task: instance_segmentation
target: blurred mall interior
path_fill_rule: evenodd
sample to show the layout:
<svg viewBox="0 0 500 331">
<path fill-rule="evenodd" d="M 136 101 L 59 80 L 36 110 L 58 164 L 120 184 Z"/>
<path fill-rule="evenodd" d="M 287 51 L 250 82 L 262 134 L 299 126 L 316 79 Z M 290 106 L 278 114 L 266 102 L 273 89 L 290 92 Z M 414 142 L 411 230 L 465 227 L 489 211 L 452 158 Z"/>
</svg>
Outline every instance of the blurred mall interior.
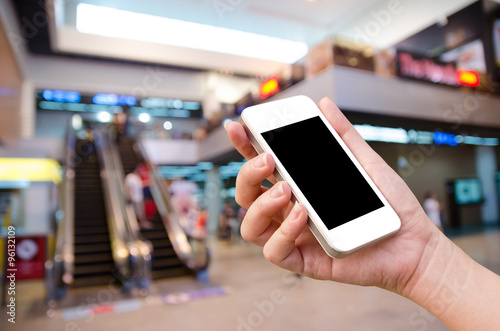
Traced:
<svg viewBox="0 0 500 331">
<path fill-rule="evenodd" d="M 273 1 L 215 0 L 0 0 L 0 202 L 1 330 L 448 330 L 444 324 L 409 300 L 382 290 L 308 279 L 280 269 L 263 259 L 262 248 L 244 242 L 239 230 L 246 211 L 235 202 L 236 176 L 246 160 L 234 149 L 223 126 L 226 120 L 236 121 L 245 107 L 297 95 L 305 95 L 317 102 L 327 96 L 336 103 L 366 141 L 402 177 L 423 206 L 427 192 L 435 192 L 442 207 L 441 220 L 444 233 L 476 261 L 500 274 L 500 171 L 500 0 L 447 0 L 277 0 Z M 139 184 L 142 199 L 133 197 Z M 8 246 L 9 238 L 15 238 L 15 248 Z M 317 173 L 310 181 L 322 181 Z M 15 298 L 14 312 L 8 305 Z M 15 271 L 15 281 L 6 276 Z"/>
</svg>

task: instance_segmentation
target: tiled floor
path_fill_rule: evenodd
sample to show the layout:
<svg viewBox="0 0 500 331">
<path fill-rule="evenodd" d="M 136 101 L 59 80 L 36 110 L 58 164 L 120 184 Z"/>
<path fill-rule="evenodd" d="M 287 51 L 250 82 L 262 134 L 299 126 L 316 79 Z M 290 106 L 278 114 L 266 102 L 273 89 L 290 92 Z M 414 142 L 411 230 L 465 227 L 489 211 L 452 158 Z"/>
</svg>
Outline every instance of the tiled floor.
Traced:
<svg viewBox="0 0 500 331">
<path fill-rule="evenodd" d="M 5 312 L 0 321 L 0 330 L 27 330 L 34 331 L 53 330 L 76 331 L 83 330 L 104 331 L 119 330 L 215 330 L 219 331 L 232 330 L 239 331 L 262 330 L 427 330 L 448 330 L 445 326 L 413 303 L 394 294 L 375 288 L 365 288 L 328 282 L 299 278 L 268 263 L 262 256 L 260 248 L 245 244 L 229 247 L 213 243 L 210 276 L 211 286 L 223 286 L 228 295 L 211 297 L 176 305 L 166 305 L 161 300 L 161 295 L 199 289 L 206 287 L 189 278 L 157 282 L 149 296 L 132 298 L 136 310 L 120 313 L 107 313 L 68 320 L 64 319 L 65 306 L 74 306 L 82 308 L 85 304 L 110 300 L 119 300 L 123 303 L 127 298 L 108 289 L 94 289 L 75 292 L 56 308 L 47 311 L 43 303 L 43 285 L 37 282 L 19 283 L 17 296 L 18 302 L 17 321 L 15 325 L 6 322 Z M 454 238 L 453 240 L 475 259 L 500 275 L 500 231 L 491 231 L 486 233 Z"/>
</svg>

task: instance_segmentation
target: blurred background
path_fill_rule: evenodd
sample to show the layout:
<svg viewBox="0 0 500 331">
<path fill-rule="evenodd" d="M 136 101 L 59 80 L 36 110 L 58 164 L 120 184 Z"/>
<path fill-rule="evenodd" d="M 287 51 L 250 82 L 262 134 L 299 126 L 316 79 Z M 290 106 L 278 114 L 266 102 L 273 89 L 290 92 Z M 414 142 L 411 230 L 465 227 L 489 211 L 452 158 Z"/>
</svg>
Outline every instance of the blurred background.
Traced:
<svg viewBox="0 0 500 331">
<path fill-rule="evenodd" d="M 263 258 L 261 249 L 243 241 L 239 228 L 246 212 L 234 201 L 236 176 L 245 161 L 232 147 L 222 126 L 227 120 L 237 121 L 244 108 L 261 103 L 302 94 L 317 102 L 325 96 L 334 100 L 363 137 L 406 182 L 435 224 L 478 262 L 500 274 L 499 204 L 500 200 L 500 1 L 446 0 L 287 0 L 266 1 L 225 0 L 0 0 L 0 245 L 2 330 L 327 330 L 447 330 L 437 319 L 408 300 L 375 288 L 365 288 L 306 279 L 274 267 Z"/>
</svg>

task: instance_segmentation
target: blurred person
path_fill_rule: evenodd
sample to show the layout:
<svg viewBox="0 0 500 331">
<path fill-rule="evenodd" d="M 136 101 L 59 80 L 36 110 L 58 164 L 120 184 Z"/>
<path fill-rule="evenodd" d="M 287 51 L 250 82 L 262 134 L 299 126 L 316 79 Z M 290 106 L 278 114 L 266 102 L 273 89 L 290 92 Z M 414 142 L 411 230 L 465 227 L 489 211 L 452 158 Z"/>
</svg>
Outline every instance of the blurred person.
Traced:
<svg viewBox="0 0 500 331">
<path fill-rule="evenodd" d="M 208 213 L 206 209 L 200 208 L 198 212 L 198 214 L 194 228 L 194 230 L 192 236 L 196 239 L 202 240 L 206 239 L 206 224 L 208 217 Z"/>
<path fill-rule="evenodd" d="M 152 196 L 150 188 L 150 168 L 149 163 L 145 162 L 143 163 L 139 163 L 137 166 L 138 175 L 140 176 L 142 183 L 144 199 L 146 200 L 152 198 Z"/>
<path fill-rule="evenodd" d="M 444 230 L 441 220 L 441 215 L 442 207 L 439 201 L 435 192 L 430 191 L 426 193 L 423 207 L 428 218 L 432 221 L 435 226 L 443 232 Z"/>
<path fill-rule="evenodd" d="M 197 141 L 202 141 L 206 138 L 207 134 L 207 130 L 206 127 L 199 125 L 198 125 L 193 134 L 193 139 L 195 139 Z"/>
<path fill-rule="evenodd" d="M 139 223 L 140 227 L 144 229 L 152 229 L 152 224 L 147 220 L 145 212 L 144 198 L 142 182 L 141 178 L 140 178 L 138 169 L 136 168 L 130 173 L 125 177 L 125 186 L 128 194 L 128 198 L 133 207 Z"/>
<path fill-rule="evenodd" d="M 266 259 L 283 268 L 315 279 L 328 280 L 364 286 L 376 286 L 398 294 L 413 301 L 426 309 L 453 330 L 499 330 L 500 316 L 497 312 L 500 307 L 500 277 L 473 260 L 434 226 L 407 185 L 367 143 L 355 129 L 331 100 L 325 98 L 319 104 L 319 108 L 378 187 L 401 219 L 402 227 L 394 236 L 342 259 L 334 259 L 326 254 L 307 226 L 307 210 L 299 203 L 293 204 L 291 190 L 288 184 L 273 179 L 275 164 L 271 154 L 257 155 L 240 123 L 232 122 L 226 124 L 226 129 L 234 146 L 248 161 L 242 168 L 237 178 L 236 199 L 239 204 L 248 210 L 242 225 L 242 238 L 262 247 Z M 271 189 L 264 188 L 260 182 L 269 177 L 275 184 Z M 327 190 L 332 188 L 321 187 L 321 180 L 311 175 L 311 180 L 318 180 L 318 189 Z"/>
<path fill-rule="evenodd" d="M 227 202 L 223 205 L 219 218 L 220 236 L 219 236 L 221 240 L 228 242 L 231 240 L 231 224 L 234 222 L 235 218 L 235 212 L 230 203 L 228 202 Z"/>
<path fill-rule="evenodd" d="M 126 132 L 126 128 L 127 116 L 125 113 L 121 112 L 119 113 L 115 113 L 113 118 L 112 125 L 116 141 L 118 144 L 122 136 L 124 136 Z"/>
<path fill-rule="evenodd" d="M 149 163 L 145 161 L 145 162 L 137 165 L 137 170 L 142 182 L 145 209 L 146 217 L 148 221 L 152 220 L 156 217 L 157 213 L 157 209 L 152 196 L 150 186 L 151 181 L 150 178 L 150 167 Z"/>
<path fill-rule="evenodd" d="M 240 207 L 236 215 L 236 218 L 234 218 L 234 221 L 231 226 L 231 239 L 233 243 L 239 243 L 241 240 L 241 225 L 243 221 L 247 211 L 244 207 Z"/>
<path fill-rule="evenodd" d="M 179 178 L 170 184 L 169 189 L 172 195 L 172 199 L 171 200 L 174 208 L 177 212 L 180 218 L 179 221 L 187 235 L 192 235 L 196 221 L 198 210 L 198 206 L 194 198 L 194 196 L 199 190 L 198 186 L 192 181 L 183 178 Z"/>
</svg>

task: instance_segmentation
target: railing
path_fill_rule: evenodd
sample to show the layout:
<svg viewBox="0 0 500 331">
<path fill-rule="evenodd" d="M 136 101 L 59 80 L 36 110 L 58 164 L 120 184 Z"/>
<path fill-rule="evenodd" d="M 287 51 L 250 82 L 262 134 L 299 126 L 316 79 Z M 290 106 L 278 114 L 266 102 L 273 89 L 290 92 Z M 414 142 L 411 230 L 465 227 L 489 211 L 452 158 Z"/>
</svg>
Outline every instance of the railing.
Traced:
<svg viewBox="0 0 500 331">
<path fill-rule="evenodd" d="M 170 193 L 166 184 L 161 177 L 156 166 L 148 162 L 151 166 L 150 170 L 150 189 L 159 214 L 164 224 L 170 241 L 176 254 L 183 263 L 190 269 L 197 272 L 207 268 L 209 258 L 206 243 L 204 239 L 195 238 L 187 236 L 182 226 L 180 217 L 173 207 L 170 198 Z M 138 140 L 137 145 L 142 158 L 149 162 L 148 156 L 143 145 Z"/>
<path fill-rule="evenodd" d="M 68 130 L 66 142 L 66 157 L 63 166 L 63 180 L 59 187 L 59 207 L 54 216 L 56 223 L 56 239 L 54 255 L 48 257 L 45 267 L 47 295 L 47 300 L 50 302 L 61 298 L 65 296 L 68 285 L 73 282 L 74 260 L 74 179 L 75 175 L 74 168 L 74 161 L 76 160 L 75 149 L 76 140 L 71 130 Z"/>
<path fill-rule="evenodd" d="M 151 281 L 151 256 L 152 246 L 150 242 L 145 240 L 141 237 L 136 217 L 134 212 L 130 205 L 126 203 L 127 198 L 124 186 L 124 177 L 123 170 L 116 147 L 112 144 L 111 139 L 106 133 L 100 132 L 96 136 L 98 156 L 102 171 L 101 176 L 105 193 L 106 205 L 113 257 L 123 285 L 125 290 L 127 291 L 134 287 L 144 288 L 148 288 Z"/>
</svg>

